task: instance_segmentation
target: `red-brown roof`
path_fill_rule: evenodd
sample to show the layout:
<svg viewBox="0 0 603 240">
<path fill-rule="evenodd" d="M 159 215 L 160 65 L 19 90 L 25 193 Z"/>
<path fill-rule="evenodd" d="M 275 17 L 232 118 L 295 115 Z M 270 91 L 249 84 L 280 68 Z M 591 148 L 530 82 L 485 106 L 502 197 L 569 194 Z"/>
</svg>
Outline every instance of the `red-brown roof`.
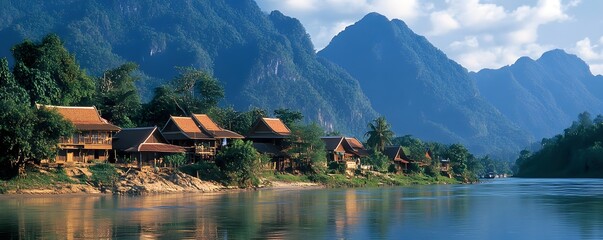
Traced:
<svg viewBox="0 0 603 240">
<path fill-rule="evenodd" d="M 208 131 L 218 131 L 222 130 L 210 117 L 205 114 L 192 114 L 193 117 L 201 127 Z"/>
<path fill-rule="evenodd" d="M 195 122 L 191 117 L 181 117 L 171 116 L 170 120 L 168 121 L 172 121 L 185 135 L 192 139 L 213 139 L 213 137 L 206 134 L 202 132 Z"/>
<path fill-rule="evenodd" d="M 291 135 L 291 131 L 289 129 L 280 119 L 276 118 L 259 118 L 256 122 L 252 127 L 249 133 L 247 134 L 247 138 L 254 139 L 280 139 L 287 138 Z"/>
<path fill-rule="evenodd" d="M 139 152 L 151 152 L 172 153 L 176 153 L 185 152 L 186 150 L 182 147 L 169 144 L 159 143 L 144 143 L 139 146 L 138 151 Z"/>
<path fill-rule="evenodd" d="M 39 105 L 40 107 L 44 107 L 55 110 L 75 126 L 77 130 L 93 130 L 114 131 L 118 131 L 121 129 L 116 126 L 111 124 L 107 121 L 101 117 L 97 110 L 94 106 L 59 106 L 43 105 Z"/>
<path fill-rule="evenodd" d="M 224 129 L 218 126 L 208 115 L 204 114 L 193 114 L 191 119 L 195 120 L 201 130 L 206 134 L 215 138 L 243 139 L 244 136 L 229 130 Z"/>
<path fill-rule="evenodd" d="M 289 128 L 278 118 L 263 118 L 262 120 L 266 123 L 268 127 L 272 129 L 275 133 L 278 133 L 283 135 L 287 135 L 291 134 L 291 132 Z"/>
</svg>

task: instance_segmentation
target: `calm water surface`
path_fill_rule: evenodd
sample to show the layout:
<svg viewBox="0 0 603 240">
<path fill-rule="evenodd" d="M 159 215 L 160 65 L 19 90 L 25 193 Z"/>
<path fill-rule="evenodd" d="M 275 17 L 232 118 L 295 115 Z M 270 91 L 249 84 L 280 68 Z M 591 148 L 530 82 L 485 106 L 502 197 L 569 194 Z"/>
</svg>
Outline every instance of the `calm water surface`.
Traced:
<svg viewBox="0 0 603 240">
<path fill-rule="evenodd" d="M 89 196 L 0 196 L 0 239 L 71 239 L 94 238 L 149 239 L 364 239 L 603 239 L 603 180 L 587 179 L 570 180 L 564 179 L 497 179 L 474 185 L 451 185 L 396 187 L 363 189 L 271 190 L 202 194 L 181 194 L 138 197 Z"/>
</svg>

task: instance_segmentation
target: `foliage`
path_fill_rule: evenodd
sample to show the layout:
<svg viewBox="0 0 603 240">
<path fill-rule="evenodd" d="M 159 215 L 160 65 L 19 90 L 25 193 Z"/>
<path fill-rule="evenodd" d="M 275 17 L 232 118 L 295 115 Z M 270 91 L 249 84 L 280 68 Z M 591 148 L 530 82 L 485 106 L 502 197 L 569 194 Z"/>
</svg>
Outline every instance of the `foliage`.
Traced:
<svg viewBox="0 0 603 240">
<path fill-rule="evenodd" d="M 297 124 L 302 120 L 303 120 L 303 116 L 301 112 L 297 111 L 291 111 L 290 109 L 286 108 L 281 108 L 274 110 L 274 113 L 275 117 L 280 119 L 286 126 L 291 127 Z"/>
<path fill-rule="evenodd" d="M 220 170 L 215 163 L 211 162 L 201 161 L 196 163 L 182 166 L 178 169 L 183 172 L 188 174 L 192 176 L 198 176 L 201 180 L 210 181 L 221 182 L 225 180 L 225 176 Z"/>
<path fill-rule="evenodd" d="M 519 157 L 516 161 L 517 170 L 516 175 L 522 177 L 603 177 L 603 148 L 601 143 L 603 142 L 603 125 L 594 123 L 590 118 L 590 114 L 586 113 L 581 113 L 578 118 L 569 128 L 565 129 L 563 134 L 557 135 L 551 138 L 542 140 L 542 149 L 536 152 L 532 153 L 526 150 L 521 152 Z"/>
<path fill-rule="evenodd" d="M 176 168 L 176 169 L 186 163 L 186 155 L 183 153 L 177 153 L 175 154 L 170 154 L 166 156 L 165 157 L 164 159 L 166 163 L 170 165 L 172 167 Z"/>
<path fill-rule="evenodd" d="M 119 177 L 117 170 L 113 164 L 107 163 L 98 163 L 88 167 L 92 175 L 90 178 L 91 183 L 98 187 L 110 187 L 114 186 L 117 181 Z"/>
<path fill-rule="evenodd" d="M 260 183 L 258 178 L 261 168 L 260 155 L 255 149 L 250 141 L 243 141 L 236 138 L 230 145 L 225 147 L 222 151 L 217 154 L 216 159 L 216 164 L 226 176 L 228 182 L 239 184 L 237 186 L 244 187 L 256 186 Z"/>
<path fill-rule="evenodd" d="M 16 63 L 13 72 L 18 82 L 29 94 L 31 103 L 51 104 L 60 105 L 74 105 L 91 102 L 94 92 L 94 82 L 79 67 L 74 58 L 65 48 L 62 42 L 57 35 L 51 34 L 43 38 L 41 42 L 37 44 L 27 40 L 13 47 L 12 50 Z"/>
<path fill-rule="evenodd" d="M 71 179 L 66 173 L 63 168 L 51 169 L 43 172 L 38 169 L 33 168 L 27 170 L 27 174 L 22 176 L 17 177 L 4 181 L 0 181 L 0 193 L 6 193 L 10 191 L 25 189 L 38 189 L 45 188 L 51 186 L 55 186 L 62 183 L 70 184 L 74 184 L 78 183 L 78 181 Z"/>
<path fill-rule="evenodd" d="M 244 112 L 237 111 L 231 106 L 223 108 L 215 108 L 211 109 L 208 115 L 221 126 L 230 130 L 241 134 L 245 134 L 249 132 L 252 126 L 258 118 L 266 116 L 266 111 L 262 109 L 258 108 L 252 108 L 248 111 Z"/>
<path fill-rule="evenodd" d="M 116 125 L 127 128 L 130 127 L 135 127 L 138 120 L 141 108 L 141 100 L 138 94 L 135 84 L 139 79 L 139 76 L 133 76 L 138 67 L 136 64 L 130 62 L 122 65 L 114 69 L 105 71 L 102 77 L 97 79 L 97 87 L 96 106 L 101 113 L 103 118 Z"/>
<path fill-rule="evenodd" d="M 326 155 L 325 144 L 321 138 L 324 134 L 323 130 L 315 123 L 300 126 L 298 125 L 293 125 L 292 130 L 291 128 L 292 133 L 289 139 L 290 144 L 292 147 L 288 150 L 289 154 L 295 157 L 295 158 L 301 166 L 305 166 L 304 170 L 315 173 L 324 172 L 326 164 Z"/>
<path fill-rule="evenodd" d="M 394 132 L 391 130 L 391 126 L 386 121 L 385 117 L 381 116 L 372 122 L 368 124 L 369 131 L 365 132 L 365 136 L 368 137 L 367 144 L 369 147 L 378 151 L 383 151 L 386 145 L 391 144 L 392 140 L 394 136 Z"/>
<path fill-rule="evenodd" d="M 372 168 L 377 171 L 383 172 L 387 171 L 391 163 L 390 159 L 382 153 L 378 151 L 373 151 L 369 156 L 362 158 L 361 162 L 366 165 L 370 165 L 374 167 Z"/>
<path fill-rule="evenodd" d="M 217 107 L 218 102 L 224 97 L 224 90 L 218 81 L 206 72 L 190 68 L 179 68 L 180 74 L 172 80 L 170 85 L 166 85 L 156 88 L 152 100 L 143 106 L 145 114 L 143 120 L 148 124 L 161 125 L 165 123 L 170 116 L 186 116 L 195 113 L 206 113 Z"/>
<path fill-rule="evenodd" d="M 457 174 L 464 174 L 467 168 L 467 161 L 470 156 L 469 152 L 463 145 L 459 144 L 452 144 L 448 149 L 445 155 L 446 158 L 450 160 L 453 172 Z"/>
</svg>

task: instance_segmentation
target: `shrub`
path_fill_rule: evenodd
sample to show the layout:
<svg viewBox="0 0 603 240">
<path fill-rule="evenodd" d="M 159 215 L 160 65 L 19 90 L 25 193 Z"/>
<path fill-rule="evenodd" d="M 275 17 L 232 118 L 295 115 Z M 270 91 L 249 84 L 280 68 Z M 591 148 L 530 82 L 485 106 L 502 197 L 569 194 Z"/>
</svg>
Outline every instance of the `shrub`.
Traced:
<svg viewBox="0 0 603 240">
<path fill-rule="evenodd" d="M 225 175 L 227 180 L 231 183 L 235 183 L 242 187 L 257 186 L 260 182 L 258 177 L 261 171 L 261 164 L 260 155 L 253 146 L 250 141 L 243 141 L 236 139 L 231 145 L 226 147 L 216 155 L 216 164 Z"/>
<path fill-rule="evenodd" d="M 91 170 L 92 175 L 90 178 L 90 182 L 96 186 L 99 187 L 111 186 L 115 185 L 115 184 L 118 179 L 119 175 L 116 168 L 112 164 L 106 163 L 99 163 L 89 167 L 90 172 Z"/>
</svg>

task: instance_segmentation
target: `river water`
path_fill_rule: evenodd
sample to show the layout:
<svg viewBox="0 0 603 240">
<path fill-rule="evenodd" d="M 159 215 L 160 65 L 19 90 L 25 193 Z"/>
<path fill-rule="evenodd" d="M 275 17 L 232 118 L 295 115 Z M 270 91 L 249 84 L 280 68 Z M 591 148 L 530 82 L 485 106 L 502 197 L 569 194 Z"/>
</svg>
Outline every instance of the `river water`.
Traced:
<svg viewBox="0 0 603 240">
<path fill-rule="evenodd" d="M 0 196 L 0 239 L 71 239 L 94 238 L 147 239 L 392 239 L 603 239 L 603 179 L 509 179 L 494 180 L 472 185 L 443 185 L 354 189 L 273 190 L 196 194 L 176 194 L 134 197 L 112 196 Z"/>
</svg>

